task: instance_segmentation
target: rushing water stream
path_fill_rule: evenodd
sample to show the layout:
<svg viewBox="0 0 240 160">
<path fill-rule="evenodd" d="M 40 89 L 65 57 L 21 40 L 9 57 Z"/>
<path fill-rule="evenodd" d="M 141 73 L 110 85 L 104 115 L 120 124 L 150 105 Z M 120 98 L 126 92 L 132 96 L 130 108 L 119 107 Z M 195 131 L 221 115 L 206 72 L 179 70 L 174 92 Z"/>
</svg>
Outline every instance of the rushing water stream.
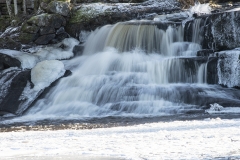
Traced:
<svg viewBox="0 0 240 160">
<path fill-rule="evenodd" d="M 205 112 L 211 106 L 240 107 L 240 94 L 238 90 L 233 88 L 226 88 L 218 85 L 216 80 L 212 81 L 211 79 L 221 78 L 219 81 L 225 77 L 220 69 L 221 63 L 226 63 L 220 61 L 210 65 L 211 57 L 198 57 L 196 52 L 202 49 L 201 18 L 192 23 L 192 36 L 188 42 L 184 38 L 186 31 L 184 24 L 178 23 L 163 23 L 159 21 L 133 21 L 118 23 L 114 25 L 107 25 L 92 32 L 88 37 L 84 45 L 83 53 L 70 60 L 64 61 L 65 68 L 72 71 L 72 75 L 61 79 L 59 83 L 42 99 L 38 100 L 22 117 L 16 119 L 17 122 L 26 121 L 30 121 L 50 119 L 63 120 L 76 120 L 89 121 L 101 118 L 120 119 L 135 117 L 135 118 L 152 117 L 178 117 L 182 115 L 197 115 L 200 117 L 206 117 Z M 225 67 L 232 64 L 225 64 Z M 216 73 L 211 73 L 213 69 Z"/>
<path fill-rule="evenodd" d="M 174 25 L 167 27 L 163 27 L 156 22 L 146 21 L 132 21 L 128 22 L 105 26 L 91 33 L 88 38 L 85 44 L 85 48 L 82 55 L 71 60 L 65 61 L 65 67 L 74 73 L 70 76 L 62 79 L 55 88 L 50 91 L 44 99 L 38 101 L 25 115 L 25 117 L 33 117 L 40 120 L 48 118 L 59 119 L 88 119 L 106 117 L 156 117 L 194 113 L 199 113 L 203 114 L 205 110 L 209 108 L 209 104 L 218 103 L 222 105 L 240 105 L 237 90 L 229 88 L 224 88 L 220 86 L 207 84 L 207 69 L 208 59 L 203 57 L 196 57 L 197 51 L 201 49 L 201 36 L 194 34 L 192 38 L 193 42 L 184 42 L 184 30 L 182 25 Z M 199 33 L 200 25 L 197 21 L 194 25 L 194 33 Z"/>
</svg>

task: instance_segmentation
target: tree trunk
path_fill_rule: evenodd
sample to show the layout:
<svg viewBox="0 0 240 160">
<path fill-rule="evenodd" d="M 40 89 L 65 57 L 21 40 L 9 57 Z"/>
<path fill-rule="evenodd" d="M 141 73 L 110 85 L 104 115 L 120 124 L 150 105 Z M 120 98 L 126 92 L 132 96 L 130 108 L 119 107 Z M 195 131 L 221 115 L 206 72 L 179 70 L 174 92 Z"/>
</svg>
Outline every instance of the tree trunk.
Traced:
<svg viewBox="0 0 240 160">
<path fill-rule="evenodd" d="M 10 16 L 11 19 L 12 17 L 12 13 L 11 0 L 6 0 L 6 4 L 9 16 Z"/>
<path fill-rule="evenodd" d="M 18 13 L 17 0 L 14 0 L 14 12 L 16 16 Z"/>
<path fill-rule="evenodd" d="M 26 14 L 26 0 L 23 0 L 23 14 Z"/>
<path fill-rule="evenodd" d="M 34 2 L 32 2 L 34 5 L 34 12 L 36 13 L 38 9 L 38 0 L 31 0 Z"/>
</svg>

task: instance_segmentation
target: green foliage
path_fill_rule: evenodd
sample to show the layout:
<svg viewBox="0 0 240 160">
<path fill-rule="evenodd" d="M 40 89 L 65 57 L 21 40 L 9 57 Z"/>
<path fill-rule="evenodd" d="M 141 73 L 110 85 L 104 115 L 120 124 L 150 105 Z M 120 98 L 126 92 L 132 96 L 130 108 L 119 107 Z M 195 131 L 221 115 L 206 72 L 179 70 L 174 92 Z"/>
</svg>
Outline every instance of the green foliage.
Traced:
<svg viewBox="0 0 240 160">
<path fill-rule="evenodd" d="M 0 32 L 2 32 L 10 25 L 10 21 L 11 22 L 9 17 L 7 16 L 1 16 L 0 19 Z"/>
</svg>

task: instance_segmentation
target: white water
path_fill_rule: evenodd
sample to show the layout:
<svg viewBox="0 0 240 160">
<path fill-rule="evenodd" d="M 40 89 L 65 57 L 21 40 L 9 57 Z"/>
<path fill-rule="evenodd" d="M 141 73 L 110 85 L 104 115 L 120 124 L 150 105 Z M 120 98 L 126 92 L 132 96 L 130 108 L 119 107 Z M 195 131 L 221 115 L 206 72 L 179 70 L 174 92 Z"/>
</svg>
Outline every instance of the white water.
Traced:
<svg viewBox="0 0 240 160">
<path fill-rule="evenodd" d="M 138 50 L 119 54 L 115 49 L 110 49 L 107 51 L 87 56 L 79 57 L 77 61 L 82 63 L 76 68 L 73 69 L 73 75 L 63 79 L 61 81 L 53 92 L 47 96 L 47 100 L 39 101 L 37 106 L 31 110 L 29 114 L 52 115 L 50 114 L 70 116 L 71 115 L 77 115 L 85 117 L 91 117 L 115 115 L 153 115 L 169 114 L 172 112 L 181 112 L 182 105 L 178 104 L 178 102 L 172 102 L 168 100 L 175 99 L 167 95 L 172 91 L 174 95 L 174 88 L 178 86 L 177 82 L 197 82 L 197 74 L 195 75 L 181 68 L 183 62 L 179 59 L 163 57 L 157 54 L 152 54 L 148 55 Z M 162 93 L 167 99 L 160 96 L 156 95 L 161 89 L 168 93 Z M 174 98 L 178 98 L 178 92 Z M 173 85 L 169 83 L 174 82 Z"/>
<path fill-rule="evenodd" d="M 87 39 L 85 48 L 83 54 L 85 55 L 92 54 L 103 51 L 109 47 L 115 48 L 120 52 L 125 52 L 137 49 L 143 50 L 146 53 L 158 53 L 162 55 L 169 56 L 195 56 L 197 51 L 201 49 L 200 42 L 201 41 L 198 36 L 194 36 L 194 43 L 188 42 L 183 42 L 184 32 L 182 25 L 175 27 L 171 26 L 164 30 L 158 28 L 156 24 L 151 24 L 151 21 L 131 21 L 126 23 L 118 23 L 112 26 L 108 25 L 94 31 Z M 193 28 L 199 28 L 199 23 Z"/>
<path fill-rule="evenodd" d="M 67 119 L 76 118 L 80 119 L 96 117 L 121 116 L 131 116 L 135 117 L 150 116 L 158 116 L 180 114 L 193 110 L 201 110 L 201 107 L 208 103 L 215 103 L 215 99 L 222 99 L 238 103 L 240 101 L 226 91 L 221 91 L 221 87 L 207 85 L 207 62 L 195 60 L 196 52 L 202 47 L 197 43 L 183 42 L 183 31 L 182 26 L 176 27 L 170 27 L 165 30 L 158 29 L 156 25 L 135 25 L 136 21 L 126 23 L 121 23 L 111 26 L 105 26 L 95 31 L 89 35 L 83 55 L 64 62 L 66 69 L 70 69 L 73 73 L 70 77 L 63 78 L 55 88 L 48 94 L 46 99 L 39 100 L 35 106 L 29 110 L 24 119 L 28 119 L 56 118 Z M 196 35 L 195 40 L 199 42 Z M 145 44 L 152 45 L 149 47 Z"/>
</svg>

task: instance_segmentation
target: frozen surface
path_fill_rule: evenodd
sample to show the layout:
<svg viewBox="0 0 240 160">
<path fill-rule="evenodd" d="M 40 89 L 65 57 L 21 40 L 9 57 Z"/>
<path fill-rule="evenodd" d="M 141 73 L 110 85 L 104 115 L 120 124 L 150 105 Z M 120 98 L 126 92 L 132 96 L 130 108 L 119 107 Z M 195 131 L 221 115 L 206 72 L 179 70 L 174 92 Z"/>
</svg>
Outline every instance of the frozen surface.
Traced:
<svg viewBox="0 0 240 160">
<path fill-rule="evenodd" d="M 168 22 L 175 21 L 183 21 L 184 19 L 184 22 L 192 19 L 194 13 L 195 14 L 196 14 L 200 16 L 201 15 L 207 14 L 211 14 L 211 12 L 212 8 L 209 5 L 209 3 L 202 4 L 198 3 L 195 3 L 195 5 L 191 7 L 187 10 L 179 13 L 175 13 L 163 15 L 159 15 L 155 16 L 154 21 Z"/>
<path fill-rule="evenodd" d="M 240 48 L 237 48 L 233 50 L 222 51 L 218 53 L 220 58 L 220 59 L 218 62 L 218 72 L 219 82 L 217 83 L 222 84 L 228 86 L 226 87 L 231 87 L 240 86 L 240 59 L 239 61 L 240 53 Z"/>
<path fill-rule="evenodd" d="M 213 9 L 209 6 L 209 3 L 205 3 L 203 4 L 199 3 L 195 3 L 195 5 L 191 7 L 190 7 L 189 11 L 190 15 L 193 15 L 194 13 L 198 15 L 211 14 L 211 10 Z"/>
<path fill-rule="evenodd" d="M 81 159 L 81 157 L 105 157 L 127 159 L 203 159 L 224 158 L 235 157 L 236 159 L 240 158 L 240 119 L 226 120 L 218 118 L 214 119 L 209 119 L 194 121 L 184 121 L 162 122 L 123 127 L 94 129 L 92 130 L 70 130 L 48 131 L 11 132 L 4 133 L 0 133 L 0 139 L 1 143 L 0 148 L 0 159 L 24 159 L 23 157 L 28 158 L 39 159 L 48 157 L 48 159 L 59 159 L 64 158 Z"/>
<path fill-rule="evenodd" d="M 228 12 L 240 11 L 240 7 L 235 8 L 230 10 L 225 11 Z"/>
<path fill-rule="evenodd" d="M 55 60 L 44 60 L 46 61 L 39 62 L 31 71 L 31 81 L 32 81 L 34 85 L 34 89 L 37 90 L 43 89 L 48 86 L 57 79 L 64 75 L 65 72 L 64 65 L 61 61 Z"/>
<path fill-rule="evenodd" d="M 93 3 L 82 5 L 80 6 L 80 10 L 87 14 L 88 16 L 91 15 L 91 18 L 97 17 L 100 14 L 118 13 L 120 12 L 124 13 L 125 12 L 129 12 L 131 11 L 138 12 L 142 11 L 146 9 L 153 8 L 160 8 L 164 10 L 165 9 L 169 10 L 174 9 L 180 9 L 179 7 L 179 3 L 175 0 L 167 0 L 169 1 L 161 0 L 148 0 L 148 1 L 141 3 Z"/>
<path fill-rule="evenodd" d="M 21 67 L 24 69 L 29 69 L 35 66 L 35 64 L 39 61 L 38 57 L 35 56 L 31 54 L 19 51 L 6 49 L 1 49 L 3 50 L 0 50 L 1 53 L 6 54 L 17 59 L 21 62 Z"/>
<path fill-rule="evenodd" d="M 210 104 L 211 107 L 204 112 L 206 112 L 210 114 L 222 114 L 231 113 L 236 114 L 240 113 L 240 108 L 238 107 L 224 107 L 216 103 L 212 104 Z"/>
<path fill-rule="evenodd" d="M 73 57 L 73 53 L 72 51 L 73 47 L 79 43 L 79 41 L 73 38 L 66 38 L 61 42 L 55 45 L 49 46 L 46 47 L 38 50 L 34 55 L 38 57 L 42 60 L 58 60 L 67 59 Z"/>
<path fill-rule="evenodd" d="M 21 67 L 24 69 L 30 69 L 34 67 L 38 62 L 45 60 L 58 60 L 67 59 L 73 57 L 73 53 L 72 51 L 73 47 L 79 43 L 80 42 L 73 38 L 66 38 L 61 42 L 55 45 L 43 47 L 42 48 L 30 49 L 30 52 L 32 51 L 32 53 L 30 53 L 12 50 L 6 49 L 1 49 L 0 52 L 4 54 L 6 54 L 13 57 L 17 59 L 21 62 Z"/>
</svg>

